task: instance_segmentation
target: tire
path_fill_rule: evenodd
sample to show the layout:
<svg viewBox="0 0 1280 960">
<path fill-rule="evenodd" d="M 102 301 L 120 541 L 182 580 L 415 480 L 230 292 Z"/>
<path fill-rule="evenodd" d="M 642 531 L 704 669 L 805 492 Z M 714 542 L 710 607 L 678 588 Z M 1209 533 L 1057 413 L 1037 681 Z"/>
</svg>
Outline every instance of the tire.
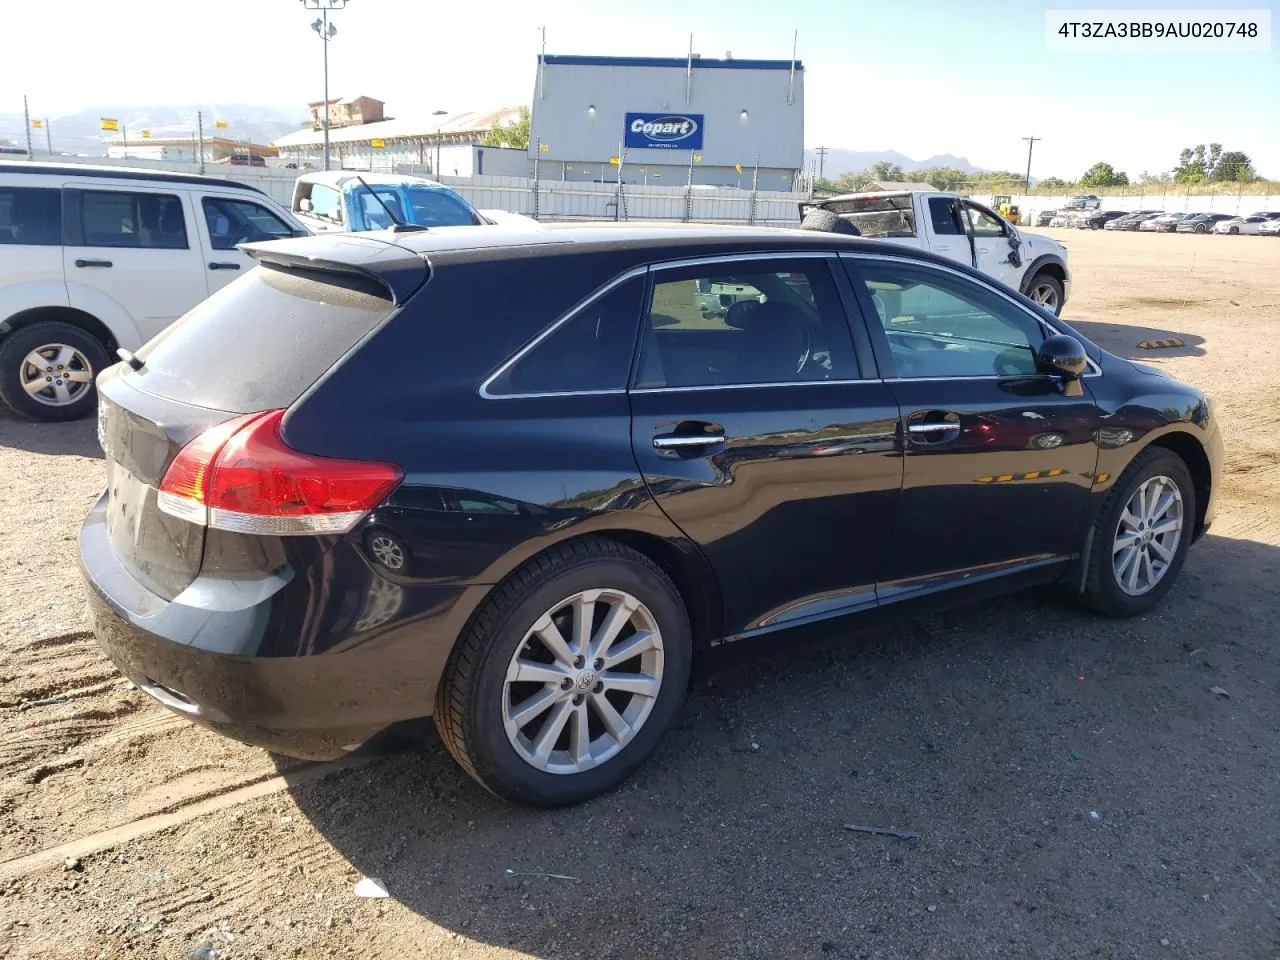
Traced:
<svg viewBox="0 0 1280 960">
<path fill-rule="evenodd" d="M 1190 473 L 1184 461 L 1174 453 L 1158 447 L 1148 447 L 1135 458 L 1113 487 L 1094 526 L 1083 600 L 1088 607 L 1106 616 L 1121 618 L 1142 614 L 1153 608 L 1172 587 L 1180 571 L 1193 535 L 1197 516 L 1196 492 Z M 1132 569 L 1123 565 L 1124 558 L 1116 545 L 1123 515 L 1139 489 L 1157 478 L 1162 480 L 1147 487 L 1147 492 L 1157 492 L 1157 502 L 1163 499 L 1161 483 L 1166 481 L 1175 485 L 1179 498 L 1181 526 L 1177 540 L 1171 551 L 1171 559 L 1153 586 L 1138 595 L 1124 589 L 1115 564 L 1121 562 L 1123 574 L 1127 577 Z M 1140 557 L 1133 560 L 1133 564 L 1141 564 Z"/>
<path fill-rule="evenodd" d="M 1062 283 L 1056 278 L 1047 272 L 1039 272 L 1026 284 L 1026 296 L 1049 307 L 1055 316 L 1061 313 L 1065 293 Z M 1047 300 L 1041 300 L 1037 298 L 1037 291 L 1045 287 L 1051 291 L 1052 303 Z"/>
<path fill-rule="evenodd" d="M 32 419 L 48 421 L 64 421 L 82 418 L 94 412 L 97 398 L 94 378 L 111 363 L 104 345 L 93 336 L 77 326 L 65 322 L 49 321 L 21 327 L 0 342 L 0 398 L 17 413 Z M 52 385 L 37 396 L 23 388 L 38 372 L 27 360 L 36 351 L 43 351 L 49 366 L 54 367 L 46 381 Z M 56 383 L 58 368 L 55 362 L 61 354 L 71 360 L 65 365 L 78 379 Z M 64 402 L 53 394 L 55 384 L 69 394 Z M 88 380 L 79 379 L 87 373 Z"/>
<path fill-rule="evenodd" d="M 831 211 L 820 209 L 813 209 L 806 212 L 799 229 L 855 236 L 860 236 L 860 231 L 850 222 Z"/>
<path fill-rule="evenodd" d="M 1203 234 L 1207 233 L 1207 227 L 1203 224 L 1198 224 L 1195 228 L 1195 232 L 1199 234 Z"/>
<path fill-rule="evenodd" d="M 497 797 L 522 805 L 550 807 L 576 803 L 613 788 L 630 776 L 655 748 L 684 698 L 692 656 L 691 631 L 685 605 L 676 587 L 658 566 L 641 554 L 611 540 L 591 538 L 565 543 L 530 561 L 494 591 L 455 646 L 436 694 L 434 717 L 442 742 L 465 771 Z M 595 661 L 580 663 L 581 674 L 564 675 L 568 688 L 540 678 L 537 684 L 508 682 L 520 653 L 520 663 L 560 670 L 532 629 L 540 619 L 564 609 L 565 599 L 595 589 L 616 592 L 639 601 L 641 612 L 660 634 L 660 652 L 643 655 L 659 659 L 640 672 L 661 677 L 656 697 L 626 694 L 628 706 L 615 706 L 615 717 L 642 707 L 638 729 L 625 740 L 611 735 L 604 725 L 598 690 L 606 675 L 621 676 Z M 613 752 L 579 770 L 565 769 L 575 765 L 573 732 L 579 703 L 595 725 L 586 740 Z M 564 710 L 568 718 L 552 743 L 551 760 L 560 765 L 561 773 L 539 767 L 521 751 L 537 745 L 537 735 Z M 508 732 L 520 707 L 544 696 L 552 703 L 516 732 Z M 567 647 L 572 647 L 572 620 L 559 619 Z M 533 691 L 516 698 L 516 686 L 535 687 Z M 622 644 L 632 635 L 629 622 L 618 642 Z M 597 603 L 597 624 L 603 614 Z"/>
<path fill-rule="evenodd" d="M 1238 227 L 1231 227 L 1228 231 L 1230 235 L 1238 235 L 1240 231 Z"/>
<path fill-rule="evenodd" d="M 1101 229 L 1102 224 L 1092 220 L 1089 224 L 1090 229 L 1095 230 Z"/>
</svg>

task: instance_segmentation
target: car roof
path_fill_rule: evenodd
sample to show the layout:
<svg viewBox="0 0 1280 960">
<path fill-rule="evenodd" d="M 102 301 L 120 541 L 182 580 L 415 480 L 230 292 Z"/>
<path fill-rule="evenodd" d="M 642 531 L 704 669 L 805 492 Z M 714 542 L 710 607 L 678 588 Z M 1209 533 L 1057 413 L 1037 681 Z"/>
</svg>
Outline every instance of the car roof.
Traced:
<svg viewBox="0 0 1280 960">
<path fill-rule="evenodd" d="M 12 173 L 31 175 L 49 175 L 67 177 L 85 177 L 109 179 L 156 181 L 168 183 L 179 183 L 215 187 L 221 189 L 236 189 L 248 191 L 266 196 L 265 191 L 253 186 L 229 179 L 170 171 L 100 165 L 18 162 L 0 162 L 0 175 Z"/>
<path fill-rule="evenodd" d="M 948 258 L 923 250 L 834 233 L 781 228 L 725 225 L 626 223 L 538 223 L 512 230 L 483 225 L 405 232 L 390 230 L 342 234 L 327 233 L 309 237 L 245 244 L 240 249 L 257 259 L 281 265 L 362 274 L 384 285 L 399 303 L 421 282 L 416 278 L 425 264 L 432 269 L 452 263 L 504 261 L 540 254 L 609 255 L 637 267 L 654 262 L 766 253 L 805 255 L 837 252 L 883 254 L 946 266 L 987 280 L 991 279 Z"/>
</svg>

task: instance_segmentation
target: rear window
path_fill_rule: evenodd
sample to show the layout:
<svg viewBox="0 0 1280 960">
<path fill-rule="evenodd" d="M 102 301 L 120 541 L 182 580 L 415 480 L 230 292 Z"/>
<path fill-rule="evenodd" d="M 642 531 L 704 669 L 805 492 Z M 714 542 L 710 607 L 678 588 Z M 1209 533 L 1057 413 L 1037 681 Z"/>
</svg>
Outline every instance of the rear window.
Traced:
<svg viewBox="0 0 1280 960">
<path fill-rule="evenodd" d="M 61 194 L 59 189 L 7 187 L 0 189 L 0 244 L 33 245 L 57 245 L 61 243 Z"/>
<path fill-rule="evenodd" d="M 146 365 L 135 375 L 138 387 L 152 394 L 223 411 L 239 413 L 287 407 L 361 339 L 381 323 L 395 308 L 383 289 L 374 282 L 333 272 L 285 270 L 265 263 L 197 306 L 137 352 Z"/>
</svg>

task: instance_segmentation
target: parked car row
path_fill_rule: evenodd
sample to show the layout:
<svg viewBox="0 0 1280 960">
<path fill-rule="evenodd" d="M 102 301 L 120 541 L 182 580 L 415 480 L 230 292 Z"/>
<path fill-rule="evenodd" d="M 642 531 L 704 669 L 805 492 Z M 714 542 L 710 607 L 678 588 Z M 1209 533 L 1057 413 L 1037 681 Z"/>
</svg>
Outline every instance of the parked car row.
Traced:
<svg viewBox="0 0 1280 960">
<path fill-rule="evenodd" d="M 1036 216 L 1035 225 L 1048 227 L 1121 231 L 1168 232 L 1233 235 L 1244 234 L 1280 235 L 1280 212 L 1263 212 L 1241 215 L 1218 213 L 1169 213 L 1159 210 L 1131 211 L 1065 208 L 1057 211 L 1042 211 Z"/>
</svg>

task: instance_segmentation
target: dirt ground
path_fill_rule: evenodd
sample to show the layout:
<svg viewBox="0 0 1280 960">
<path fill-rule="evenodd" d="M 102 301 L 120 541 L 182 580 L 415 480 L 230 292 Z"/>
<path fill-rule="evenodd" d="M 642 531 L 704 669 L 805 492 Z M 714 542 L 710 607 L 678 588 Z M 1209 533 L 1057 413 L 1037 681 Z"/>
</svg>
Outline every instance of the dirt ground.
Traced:
<svg viewBox="0 0 1280 960">
<path fill-rule="evenodd" d="M 0 957 L 314 958 L 607 957 L 1280 958 L 1280 304 L 1280 242 L 1264 238 L 1046 231 L 1068 242 L 1075 280 L 1066 316 L 1114 352 L 1159 363 L 1215 395 L 1229 455 L 1217 525 L 1191 552 L 1177 588 L 1151 617 L 1105 622 L 1039 593 L 861 633 L 851 641 L 790 648 L 701 677 L 657 756 L 622 790 L 577 808 L 539 814 L 502 805 L 465 778 L 438 744 L 333 770 L 288 761 L 220 738 L 167 713 L 117 675 L 88 634 L 75 564 L 75 530 L 104 480 L 91 422 L 40 426 L 0 415 Z M 912 829 L 915 841 L 844 831 L 849 822 Z M 389 899 L 358 899 L 352 885 L 366 874 L 384 880 Z M 1180 336 L 1185 347 L 1146 352 L 1139 340 Z"/>
</svg>

